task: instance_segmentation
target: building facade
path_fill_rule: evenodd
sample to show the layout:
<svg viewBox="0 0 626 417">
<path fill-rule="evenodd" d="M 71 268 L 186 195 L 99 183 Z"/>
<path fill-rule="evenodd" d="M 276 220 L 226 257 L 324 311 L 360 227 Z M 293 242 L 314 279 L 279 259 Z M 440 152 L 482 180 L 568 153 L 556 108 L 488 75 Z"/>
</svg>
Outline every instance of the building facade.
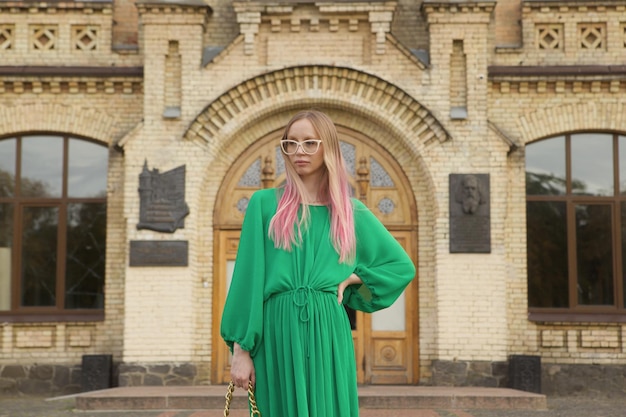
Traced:
<svg viewBox="0 0 626 417">
<path fill-rule="evenodd" d="M 151 0 L 25 1 L 0 2 L 0 391 L 5 392 L 72 392 L 80 389 L 81 359 L 86 355 L 111 355 L 117 385 L 223 384 L 228 378 L 229 355 L 219 336 L 219 323 L 247 200 L 254 190 L 281 185 L 285 170 L 277 145 L 283 126 L 298 109 L 318 108 L 328 113 L 337 125 L 356 193 L 402 243 L 417 265 L 417 277 L 394 307 L 373 315 L 351 312 L 360 384 L 391 384 L 505 386 L 511 357 L 540 356 L 543 391 L 550 394 L 585 390 L 626 391 L 626 1 L 522 0 L 476 1 Z"/>
</svg>

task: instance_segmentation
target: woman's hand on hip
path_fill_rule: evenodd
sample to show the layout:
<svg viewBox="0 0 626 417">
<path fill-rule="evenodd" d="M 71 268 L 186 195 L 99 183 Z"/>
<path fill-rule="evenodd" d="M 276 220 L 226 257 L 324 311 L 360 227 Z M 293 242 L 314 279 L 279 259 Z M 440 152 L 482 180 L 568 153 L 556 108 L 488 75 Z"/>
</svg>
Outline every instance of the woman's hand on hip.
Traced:
<svg viewBox="0 0 626 417">
<path fill-rule="evenodd" d="M 231 378 L 236 387 L 239 387 L 248 390 L 248 382 L 251 381 L 254 388 L 256 382 L 254 365 L 249 352 L 242 349 L 238 343 L 234 343 L 233 352 L 233 356 L 231 366 Z"/>
<path fill-rule="evenodd" d="M 338 285 L 337 296 L 338 303 L 341 304 L 343 300 L 344 294 L 345 289 L 350 285 L 361 284 L 363 284 L 363 281 L 356 274 L 352 273 L 350 276 Z"/>
</svg>

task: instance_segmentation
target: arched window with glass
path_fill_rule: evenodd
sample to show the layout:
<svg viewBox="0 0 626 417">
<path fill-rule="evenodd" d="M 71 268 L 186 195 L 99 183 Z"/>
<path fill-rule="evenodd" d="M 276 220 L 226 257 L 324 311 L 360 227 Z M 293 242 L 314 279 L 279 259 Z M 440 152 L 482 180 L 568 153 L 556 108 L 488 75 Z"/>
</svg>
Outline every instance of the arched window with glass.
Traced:
<svg viewBox="0 0 626 417">
<path fill-rule="evenodd" d="M 614 133 L 586 132 L 551 137 L 526 145 L 527 244 L 528 298 L 530 318 L 536 320 L 563 321 L 626 321 L 626 263 L 626 135 Z"/>
<path fill-rule="evenodd" d="M 90 316 L 101 317 L 104 304 L 105 255 L 106 241 L 106 191 L 108 164 L 108 148 L 101 144 L 79 138 L 52 134 L 31 134 L 0 139 L 0 320 L 51 320 Z"/>
</svg>

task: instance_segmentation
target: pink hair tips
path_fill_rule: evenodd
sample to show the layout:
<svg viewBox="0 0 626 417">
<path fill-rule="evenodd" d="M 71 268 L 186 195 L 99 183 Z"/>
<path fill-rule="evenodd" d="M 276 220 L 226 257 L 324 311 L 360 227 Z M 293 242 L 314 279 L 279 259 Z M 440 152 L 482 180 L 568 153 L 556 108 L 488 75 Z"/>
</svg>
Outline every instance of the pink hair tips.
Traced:
<svg viewBox="0 0 626 417">
<path fill-rule="evenodd" d="M 333 246 L 339 255 L 339 261 L 345 263 L 353 262 L 356 251 L 356 240 L 354 226 L 354 218 L 349 177 L 339 145 L 336 129 L 331 119 L 323 113 L 315 110 L 310 110 L 296 114 L 287 124 L 283 137 L 287 136 L 290 127 L 295 121 L 306 118 L 311 122 L 323 141 L 325 147 L 324 160 L 326 169 L 325 180 L 319 192 L 328 200 L 331 227 L 330 235 Z M 269 237 L 274 240 L 275 247 L 290 251 L 292 246 L 302 241 L 302 229 L 308 227 L 309 213 L 308 205 L 302 204 L 305 193 L 304 184 L 287 159 L 286 161 L 286 183 L 275 214 L 271 220 L 269 227 Z"/>
</svg>

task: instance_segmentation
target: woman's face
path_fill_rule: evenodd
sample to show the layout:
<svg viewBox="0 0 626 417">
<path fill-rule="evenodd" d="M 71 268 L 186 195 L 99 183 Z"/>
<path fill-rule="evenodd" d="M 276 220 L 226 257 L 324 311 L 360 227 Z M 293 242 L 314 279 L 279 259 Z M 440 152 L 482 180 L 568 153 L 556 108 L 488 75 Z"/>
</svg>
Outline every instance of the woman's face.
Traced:
<svg viewBox="0 0 626 417">
<path fill-rule="evenodd" d="M 323 174 L 324 170 L 324 144 L 320 143 L 318 150 L 312 154 L 305 153 L 302 146 L 298 146 L 295 153 L 287 156 L 294 167 L 298 175 L 304 180 L 307 178 L 314 178 Z M 311 122 L 307 119 L 300 119 L 292 124 L 288 132 L 286 139 L 301 143 L 310 140 L 320 140 Z"/>
</svg>

